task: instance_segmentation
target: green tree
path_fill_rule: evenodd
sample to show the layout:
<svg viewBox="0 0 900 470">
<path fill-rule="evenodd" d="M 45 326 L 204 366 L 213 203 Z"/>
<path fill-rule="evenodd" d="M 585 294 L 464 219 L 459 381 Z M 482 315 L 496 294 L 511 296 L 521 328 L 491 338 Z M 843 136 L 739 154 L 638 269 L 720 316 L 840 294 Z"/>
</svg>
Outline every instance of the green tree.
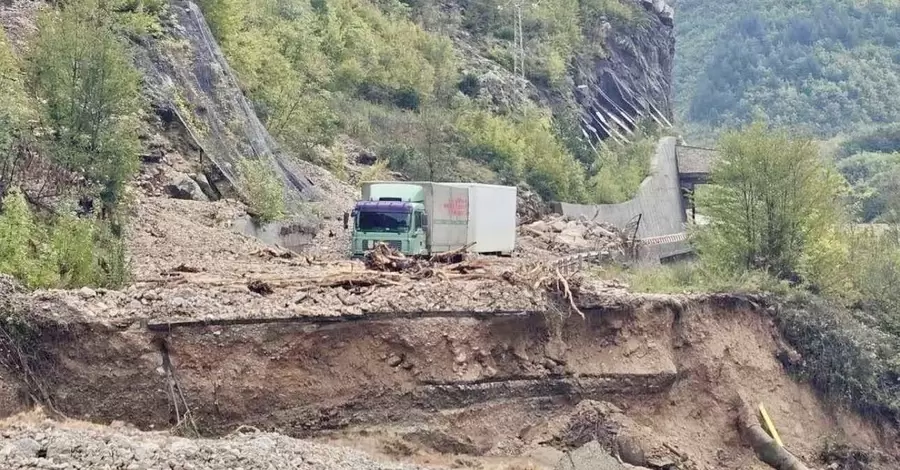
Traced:
<svg viewBox="0 0 900 470">
<path fill-rule="evenodd" d="M 123 187 L 137 169 L 138 144 L 135 118 L 140 106 L 140 77 L 132 64 L 127 50 L 114 33 L 112 13 L 98 0 L 81 0 L 66 3 L 61 11 L 46 11 L 40 16 L 38 32 L 31 47 L 29 70 L 35 92 L 41 99 L 43 112 L 55 135 L 53 158 L 64 170 L 80 172 L 92 183 L 98 186 L 106 209 L 114 208 L 121 198 Z"/>
<path fill-rule="evenodd" d="M 255 160 L 246 158 L 239 161 L 241 179 L 246 192 L 245 197 L 251 215 L 260 222 L 268 222 L 283 219 L 286 213 L 285 188 L 278 176 L 265 160 Z"/>
<path fill-rule="evenodd" d="M 835 250 L 821 245 L 823 241 L 840 242 L 833 237 L 842 219 L 842 200 L 846 184 L 833 168 L 821 157 L 815 144 L 809 139 L 791 137 L 784 131 L 769 130 L 763 123 L 756 123 L 744 129 L 725 133 L 719 145 L 721 160 L 713 169 L 710 187 L 699 202 L 712 222 L 699 236 L 699 253 L 714 266 L 733 272 L 756 269 L 764 270 L 779 278 L 794 278 L 806 273 L 808 278 L 823 276 L 824 268 L 820 263 L 832 258 Z M 832 266 L 839 261 L 831 259 Z"/>
</svg>

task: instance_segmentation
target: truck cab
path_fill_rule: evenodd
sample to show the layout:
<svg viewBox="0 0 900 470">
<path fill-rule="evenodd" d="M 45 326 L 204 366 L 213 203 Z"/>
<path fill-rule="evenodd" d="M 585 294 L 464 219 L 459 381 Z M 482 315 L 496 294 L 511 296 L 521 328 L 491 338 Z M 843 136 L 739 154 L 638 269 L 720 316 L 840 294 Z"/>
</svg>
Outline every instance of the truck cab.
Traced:
<svg viewBox="0 0 900 470">
<path fill-rule="evenodd" d="M 353 225 L 351 240 L 351 254 L 355 257 L 361 256 L 368 250 L 372 249 L 377 243 L 382 242 L 407 255 L 419 255 L 427 253 L 427 218 L 425 214 L 424 195 L 422 188 L 418 186 L 401 184 L 388 184 L 374 189 L 368 200 L 358 201 L 349 215 Z M 349 224 L 345 220 L 345 227 Z"/>
</svg>

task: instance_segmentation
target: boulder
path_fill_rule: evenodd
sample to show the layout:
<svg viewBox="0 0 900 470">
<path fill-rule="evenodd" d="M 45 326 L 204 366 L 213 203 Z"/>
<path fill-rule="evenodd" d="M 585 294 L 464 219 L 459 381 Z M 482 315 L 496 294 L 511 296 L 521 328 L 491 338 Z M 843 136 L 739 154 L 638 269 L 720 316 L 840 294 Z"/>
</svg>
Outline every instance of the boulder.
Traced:
<svg viewBox="0 0 900 470">
<path fill-rule="evenodd" d="M 190 176 L 199 186 L 205 196 L 210 200 L 217 200 L 221 198 L 216 190 L 205 175 L 201 173 L 195 174 Z"/>
<path fill-rule="evenodd" d="M 165 188 L 167 193 L 172 197 L 178 199 L 202 201 L 207 201 L 209 200 L 197 182 L 189 176 L 183 173 L 174 172 L 171 176 L 168 183 Z"/>
<path fill-rule="evenodd" d="M 626 467 L 619 462 L 616 458 L 611 455 L 596 441 L 591 441 L 560 459 L 554 470 L 624 470 Z"/>
</svg>

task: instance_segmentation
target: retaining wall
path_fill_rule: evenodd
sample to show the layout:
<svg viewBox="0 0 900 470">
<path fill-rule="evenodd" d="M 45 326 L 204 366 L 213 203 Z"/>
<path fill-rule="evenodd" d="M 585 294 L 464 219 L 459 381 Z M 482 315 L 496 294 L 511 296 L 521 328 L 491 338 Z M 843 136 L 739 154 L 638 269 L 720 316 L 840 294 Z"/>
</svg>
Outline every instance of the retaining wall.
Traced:
<svg viewBox="0 0 900 470">
<path fill-rule="evenodd" d="M 638 215 L 642 214 L 637 236 L 642 239 L 660 237 L 684 233 L 687 220 L 683 197 L 681 193 L 676 152 L 676 139 L 672 137 L 663 137 L 659 142 L 651 164 L 650 174 L 641 184 L 634 198 L 623 203 L 613 204 L 587 205 L 555 202 L 551 205 L 553 212 L 574 217 L 582 216 L 606 222 L 621 228 Z M 685 254 L 692 251 L 688 243 L 682 240 L 644 246 L 641 250 L 641 258 L 650 261 L 658 261 L 662 259 Z"/>
</svg>

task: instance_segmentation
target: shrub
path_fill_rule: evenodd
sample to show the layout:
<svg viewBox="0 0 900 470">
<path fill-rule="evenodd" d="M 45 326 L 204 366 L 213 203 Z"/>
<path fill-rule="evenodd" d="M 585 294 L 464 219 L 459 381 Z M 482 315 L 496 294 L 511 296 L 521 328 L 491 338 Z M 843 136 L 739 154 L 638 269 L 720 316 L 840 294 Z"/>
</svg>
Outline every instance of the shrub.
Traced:
<svg viewBox="0 0 900 470">
<path fill-rule="evenodd" d="M 9 274 L 19 279 L 29 287 L 41 287 L 55 285 L 58 281 L 58 275 L 53 269 L 52 251 L 45 242 L 46 234 L 36 222 L 22 192 L 17 188 L 12 188 L 3 200 L 3 210 L 0 216 L 0 272 Z"/>
<path fill-rule="evenodd" d="M 374 164 L 363 170 L 359 177 L 358 183 L 370 181 L 383 181 L 389 178 L 388 163 L 386 160 L 377 160 Z"/>
<path fill-rule="evenodd" d="M 89 182 L 100 187 L 102 200 L 108 209 L 116 207 L 125 184 L 138 168 L 138 144 L 134 111 L 140 110 L 140 77 L 131 62 L 128 52 L 114 33 L 111 13 L 98 0 L 81 0 L 66 4 L 62 11 L 45 11 L 39 19 L 38 32 L 30 49 L 29 74 L 36 93 L 41 99 L 43 112 L 56 135 L 52 153 L 55 163 L 66 170 L 82 173 Z"/>
<path fill-rule="evenodd" d="M 75 217 L 71 215 L 65 215 L 59 217 L 51 233 L 50 244 L 57 260 L 60 282 L 65 285 L 90 285 L 96 281 L 96 274 L 94 248 L 95 227 L 92 221 Z"/>
<path fill-rule="evenodd" d="M 826 267 L 821 262 L 829 258 L 833 260 L 840 255 L 826 252 L 830 249 L 840 250 L 839 246 L 826 246 L 820 242 L 834 234 L 843 219 L 842 199 L 846 187 L 832 166 L 820 157 L 817 147 L 810 140 L 790 138 L 785 131 L 770 131 L 760 122 L 746 129 L 727 133 L 719 146 L 721 159 L 712 170 L 710 186 L 699 203 L 712 222 L 698 235 L 699 254 L 708 262 L 732 272 L 762 268 L 778 278 L 796 278 L 804 275 L 806 282 L 824 284 L 829 283 Z"/>
<path fill-rule="evenodd" d="M 543 197 L 548 200 L 582 201 L 586 199 L 584 170 L 554 134 L 550 118 L 539 109 L 531 108 L 514 119 L 495 115 L 484 111 L 472 110 L 462 113 L 455 123 L 464 140 L 463 154 L 471 159 L 488 164 L 509 184 L 526 182 Z"/>
<path fill-rule="evenodd" d="M 71 288 L 90 286 L 114 288 L 123 286 L 130 277 L 130 267 L 127 262 L 125 241 L 122 237 L 114 234 L 109 223 L 92 219 L 80 218 L 67 214 L 44 220 L 34 215 L 21 191 L 14 187 L 3 200 L 3 209 L 0 215 L 0 272 L 12 275 L 33 289 L 50 287 Z"/>
<path fill-rule="evenodd" d="M 626 201 L 634 196 L 642 181 L 649 175 L 650 163 L 657 145 L 658 136 L 655 129 L 650 127 L 643 129 L 639 127 L 636 131 L 632 143 L 620 143 L 610 140 L 601 144 L 594 163 L 595 173 L 588 182 L 590 197 L 595 203 L 617 203 Z"/>
<path fill-rule="evenodd" d="M 863 413 L 886 417 L 896 423 L 900 418 L 900 362 L 896 361 L 900 354 L 900 344 L 897 336 L 892 336 L 864 324 L 847 312 L 827 303 L 806 298 L 786 305 L 776 317 L 776 323 L 783 336 L 802 356 L 802 361 L 787 362 L 785 366 L 790 372 L 806 380 L 827 396 L 849 403 Z"/>
<path fill-rule="evenodd" d="M 278 175 L 265 160 L 256 160 L 245 158 L 239 162 L 239 172 L 243 190 L 250 214 L 258 221 L 264 223 L 283 219 L 286 215 L 286 206 L 284 186 Z"/>
</svg>

